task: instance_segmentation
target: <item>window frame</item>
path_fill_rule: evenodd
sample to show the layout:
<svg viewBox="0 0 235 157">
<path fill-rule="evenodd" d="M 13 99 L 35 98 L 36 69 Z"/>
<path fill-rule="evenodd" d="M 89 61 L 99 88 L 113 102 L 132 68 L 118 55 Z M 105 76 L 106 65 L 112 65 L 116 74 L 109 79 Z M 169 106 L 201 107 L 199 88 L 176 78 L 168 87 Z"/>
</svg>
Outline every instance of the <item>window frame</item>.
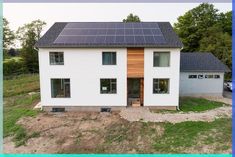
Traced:
<svg viewBox="0 0 235 157">
<path fill-rule="evenodd" d="M 189 74 L 188 77 L 188 79 L 198 79 L 198 75 L 194 74 Z M 191 76 L 197 76 L 195 77 L 189 77 Z"/>
<path fill-rule="evenodd" d="M 117 94 L 117 78 L 100 78 L 100 94 Z M 102 80 L 109 80 L 109 88 L 110 88 L 109 92 L 105 93 L 103 92 L 102 87 L 103 87 L 102 84 Z M 112 85 L 115 84 L 116 85 L 116 89 L 115 92 L 111 92 L 112 90 Z M 114 80 L 115 80 L 115 82 L 111 82 Z"/>
<path fill-rule="evenodd" d="M 214 75 L 212 74 L 206 74 L 205 77 L 205 79 L 214 79 Z M 212 77 L 207 77 L 210 76 Z"/>
<path fill-rule="evenodd" d="M 221 78 L 219 74 L 215 74 L 214 77 L 214 79 L 220 79 Z"/>
<path fill-rule="evenodd" d="M 169 51 L 154 51 L 153 54 L 153 67 L 162 68 L 167 68 L 171 66 L 171 52 Z M 155 61 L 154 63 L 155 59 L 155 55 L 156 53 L 163 54 L 164 53 L 168 53 L 169 55 L 168 66 L 162 66 L 158 65 L 160 66 L 155 65 Z M 160 56 L 159 55 L 159 57 L 160 57 Z"/>
<path fill-rule="evenodd" d="M 50 51 L 49 54 L 49 61 L 50 65 L 64 65 L 64 52 L 60 51 Z M 61 53 L 63 57 L 63 62 L 55 62 L 55 53 L 59 53 L 57 55 Z M 53 54 L 54 58 L 54 62 L 52 62 L 51 58 L 53 53 L 54 55 Z"/>
<path fill-rule="evenodd" d="M 51 87 L 51 97 L 52 99 L 57 98 L 71 98 L 71 79 L 69 78 L 52 78 L 50 79 Z M 63 87 L 64 89 L 63 88 L 64 92 L 64 97 L 53 97 L 54 93 L 53 95 L 52 85 L 53 87 L 52 82 L 54 80 L 60 80 L 60 84 L 62 84 L 62 79 L 63 81 Z M 66 84 L 69 84 L 69 96 L 67 97 L 65 97 L 65 88 Z M 66 82 L 66 80 L 69 80 L 69 82 Z"/>
<path fill-rule="evenodd" d="M 110 66 L 114 65 L 117 65 L 117 52 L 115 51 L 103 51 L 102 54 L 102 65 L 112 65 Z M 105 64 L 104 61 L 104 54 L 106 53 L 110 53 L 111 55 L 111 60 L 110 64 Z M 113 54 L 115 54 L 115 63 L 113 63 Z"/>
<path fill-rule="evenodd" d="M 152 91 L 153 94 L 170 94 L 170 78 L 153 78 Z M 156 84 L 157 84 L 157 83 L 155 83 L 155 80 L 167 80 L 168 82 L 167 92 L 165 93 L 155 93 L 154 90 L 154 84 Z M 158 88 L 159 86 L 159 82 L 158 84 Z"/>
</svg>

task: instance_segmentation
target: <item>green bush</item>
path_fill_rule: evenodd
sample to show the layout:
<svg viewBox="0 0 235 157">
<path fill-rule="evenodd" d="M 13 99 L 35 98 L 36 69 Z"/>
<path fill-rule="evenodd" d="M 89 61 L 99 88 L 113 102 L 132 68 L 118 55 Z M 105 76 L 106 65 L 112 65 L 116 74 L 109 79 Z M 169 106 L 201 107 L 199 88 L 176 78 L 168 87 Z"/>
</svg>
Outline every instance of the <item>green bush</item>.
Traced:
<svg viewBox="0 0 235 157">
<path fill-rule="evenodd" d="M 21 59 L 16 59 L 18 60 L 12 59 L 7 59 L 7 60 L 3 62 L 3 72 L 4 76 L 15 75 L 23 74 L 24 73 L 28 73 L 28 71 L 25 65 L 23 60 Z"/>
</svg>

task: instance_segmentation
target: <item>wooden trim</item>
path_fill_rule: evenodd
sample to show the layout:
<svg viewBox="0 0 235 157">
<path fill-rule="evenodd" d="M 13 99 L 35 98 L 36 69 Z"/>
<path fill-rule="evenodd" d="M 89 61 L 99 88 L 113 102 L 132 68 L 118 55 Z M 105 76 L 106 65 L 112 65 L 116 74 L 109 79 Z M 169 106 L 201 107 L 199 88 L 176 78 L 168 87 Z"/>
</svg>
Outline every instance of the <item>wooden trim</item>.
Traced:
<svg viewBox="0 0 235 157">
<path fill-rule="evenodd" d="M 144 104 L 144 78 L 141 78 L 140 81 L 140 102 L 143 106 Z"/>
</svg>

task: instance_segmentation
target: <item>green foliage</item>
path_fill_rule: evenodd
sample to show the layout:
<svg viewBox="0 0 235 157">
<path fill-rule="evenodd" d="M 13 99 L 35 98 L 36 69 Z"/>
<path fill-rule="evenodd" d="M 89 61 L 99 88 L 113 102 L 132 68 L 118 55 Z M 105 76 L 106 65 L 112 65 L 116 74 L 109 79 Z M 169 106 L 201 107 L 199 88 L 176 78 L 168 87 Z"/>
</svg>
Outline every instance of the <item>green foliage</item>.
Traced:
<svg viewBox="0 0 235 157">
<path fill-rule="evenodd" d="M 232 36 L 231 38 L 232 30 L 232 12 L 222 13 L 218 13 L 218 10 L 214 8 L 214 4 L 202 3 L 198 7 L 194 8 L 178 18 L 178 22 L 174 24 L 174 29 L 181 39 L 184 45 L 182 52 L 187 52 L 206 51 L 211 52 L 217 57 L 225 64 L 231 68 L 231 64 L 232 60 L 231 55 L 231 48 Z"/>
<path fill-rule="evenodd" d="M 127 17 L 126 19 L 123 19 L 123 22 L 141 22 L 140 18 L 136 15 L 133 15 L 131 12 Z"/>
<path fill-rule="evenodd" d="M 30 95 L 29 96 L 28 92 L 38 91 L 39 87 L 39 80 L 38 75 L 24 75 L 26 76 L 21 76 L 17 78 L 19 79 L 4 80 L 4 110 L 3 125 L 3 129 L 4 137 L 11 135 L 15 135 L 16 133 L 16 137 L 15 137 L 17 141 L 21 141 L 22 140 L 17 140 L 24 137 L 24 129 L 19 125 L 15 123 L 21 118 L 25 116 L 36 116 L 39 111 L 35 110 L 31 110 L 33 106 L 31 105 L 38 101 L 39 101 L 40 97 L 39 93 L 34 93 Z"/>
<path fill-rule="evenodd" d="M 193 112 L 198 112 L 214 109 L 220 107 L 224 106 L 223 105 L 223 103 L 219 102 L 211 101 L 206 99 L 200 98 L 185 97 L 181 97 L 183 98 L 180 98 L 180 110 L 184 112 L 195 111 Z"/>
<path fill-rule="evenodd" d="M 200 51 L 209 52 L 213 52 L 213 54 L 217 57 L 230 68 L 232 67 L 232 41 L 231 37 L 228 33 L 224 33 L 222 29 L 223 28 L 221 28 L 217 26 L 212 26 L 214 27 L 210 27 L 206 33 L 205 31 L 205 36 L 199 41 L 200 45 L 199 47 Z"/>
<path fill-rule="evenodd" d="M 4 76 L 15 75 L 21 74 L 23 73 L 27 73 L 28 71 L 25 65 L 23 60 L 21 59 L 23 58 L 16 57 L 12 57 L 14 58 L 6 59 L 3 61 L 3 72 Z"/>
<path fill-rule="evenodd" d="M 10 46 L 14 45 L 14 41 L 16 37 L 14 33 L 15 32 L 11 30 L 9 26 L 9 23 L 6 18 L 3 18 L 3 47 L 5 54 L 6 52 L 6 50 L 10 48 Z"/>
<path fill-rule="evenodd" d="M 40 38 L 41 32 L 46 23 L 40 20 L 35 20 L 28 24 L 26 24 L 22 27 L 20 27 L 17 31 L 18 38 L 21 42 L 22 47 L 21 51 L 21 55 L 24 60 L 26 66 L 28 70 L 28 71 L 33 73 L 38 72 L 38 56 L 37 52 L 34 47 L 38 39 Z"/>
<path fill-rule="evenodd" d="M 216 120 L 212 122 L 193 122 L 191 121 L 174 124 L 169 123 L 165 123 L 164 126 L 165 130 L 163 136 L 159 137 L 161 138 L 156 138 L 155 142 L 153 145 L 156 151 L 163 153 L 180 153 L 184 152 L 184 149 L 188 147 L 192 147 L 203 143 L 208 145 L 212 144 L 216 144 L 220 149 L 225 147 L 224 146 L 228 147 L 230 142 L 231 144 L 232 129 L 231 124 L 231 118 L 227 119 L 228 118 L 222 118 Z M 197 143 L 199 138 L 201 138 L 201 143 Z M 208 144 L 208 137 L 212 138 L 211 139 Z M 212 136 L 208 133 L 212 133 L 213 132 Z"/>
</svg>

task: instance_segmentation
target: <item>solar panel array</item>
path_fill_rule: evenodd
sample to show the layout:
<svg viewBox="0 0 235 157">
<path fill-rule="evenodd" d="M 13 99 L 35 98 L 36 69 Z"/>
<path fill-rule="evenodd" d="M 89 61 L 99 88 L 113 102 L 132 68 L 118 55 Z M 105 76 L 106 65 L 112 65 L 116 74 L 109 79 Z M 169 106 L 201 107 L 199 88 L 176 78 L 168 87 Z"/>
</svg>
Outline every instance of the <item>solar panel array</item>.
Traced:
<svg viewBox="0 0 235 157">
<path fill-rule="evenodd" d="M 157 23 L 155 22 L 147 22 L 133 23 L 111 22 L 78 22 L 76 23 L 68 23 L 62 31 L 54 42 L 54 44 L 73 45 L 155 45 L 162 44 L 166 43 L 162 33 Z"/>
</svg>

